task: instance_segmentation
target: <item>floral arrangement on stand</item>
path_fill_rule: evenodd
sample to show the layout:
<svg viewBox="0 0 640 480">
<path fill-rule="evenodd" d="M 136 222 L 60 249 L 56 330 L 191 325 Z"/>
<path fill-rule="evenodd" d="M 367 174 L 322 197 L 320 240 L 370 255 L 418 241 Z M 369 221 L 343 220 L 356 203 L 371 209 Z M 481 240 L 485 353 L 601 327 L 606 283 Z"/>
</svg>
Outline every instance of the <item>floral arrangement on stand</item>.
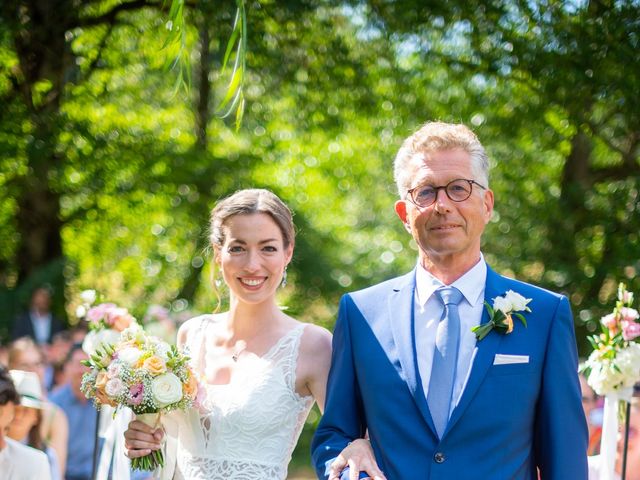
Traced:
<svg viewBox="0 0 640 480">
<path fill-rule="evenodd" d="M 155 337 L 148 336 L 136 322 L 121 332 L 119 341 L 114 344 L 103 344 L 85 363 L 91 370 L 83 375 L 82 390 L 87 397 L 94 400 L 97 407 L 108 405 L 118 410 L 123 407 L 128 407 L 136 414 L 138 419 L 155 428 L 160 425 L 162 414 L 176 409 L 185 410 L 197 403 L 202 390 L 195 374 L 188 365 L 188 357 L 178 352 L 177 348 Z M 132 459 L 131 464 L 132 468 L 150 471 L 165 465 L 162 449 L 143 457 Z"/>
<path fill-rule="evenodd" d="M 612 312 L 600 319 L 601 333 L 588 337 L 593 349 L 587 360 L 580 367 L 591 387 L 597 394 L 605 397 L 601 446 L 601 453 L 603 469 L 602 476 L 603 480 L 614 480 L 618 427 L 619 419 L 624 419 L 627 405 L 631 398 L 634 386 L 640 379 L 640 333 L 639 312 L 632 307 L 634 298 L 633 293 L 627 290 L 625 284 L 619 283 L 616 303 Z"/>
<path fill-rule="evenodd" d="M 593 351 L 581 367 L 590 385 L 598 395 L 605 396 L 612 393 L 626 393 L 630 396 L 632 388 L 640 379 L 640 343 L 636 342 L 640 334 L 639 312 L 631 307 L 634 299 L 633 293 L 626 290 L 626 286 L 622 282 L 618 289 L 617 301 L 612 313 L 606 315 L 600 319 L 601 333 L 587 338 L 593 347 Z"/>
<path fill-rule="evenodd" d="M 80 295 L 82 302 L 76 309 L 76 316 L 87 321 L 89 330 L 83 342 L 83 350 L 90 356 L 94 354 L 100 347 L 112 344 L 116 344 L 120 339 L 120 335 L 123 330 L 136 323 L 136 320 L 127 310 L 112 303 L 101 303 L 95 306 L 92 306 L 96 299 L 96 294 L 95 290 L 84 290 Z"/>
</svg>

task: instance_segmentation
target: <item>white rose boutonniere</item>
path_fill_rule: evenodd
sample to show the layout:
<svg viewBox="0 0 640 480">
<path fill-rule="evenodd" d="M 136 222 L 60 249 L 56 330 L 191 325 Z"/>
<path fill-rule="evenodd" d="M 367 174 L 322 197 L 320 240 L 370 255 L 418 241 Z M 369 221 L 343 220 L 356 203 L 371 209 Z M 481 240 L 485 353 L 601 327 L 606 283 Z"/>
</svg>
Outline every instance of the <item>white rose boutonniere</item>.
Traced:
<svg viewBox="0 0 640 480">
<path fill-rule="evenodd" d="M 486 301 L 485 305 L 489 314 L 489 320 L 487 323 L 471 328 L 476 335 L 477 341 L 481 340 L 494 329 L 504 334 L 508 334 L 512 332 L 514 327 L 513 316 L 515 316 L 522 322 L 525 327 L 527 326 L 526 320 L 523 314 L 518 312 L 531 312 L 530 308 L 526 305 L 532 300 L 524 297 L 513 290 L 509 290 L 503 296 L 499 296 L 493 299 L 493 307 Z"/>
</svg>

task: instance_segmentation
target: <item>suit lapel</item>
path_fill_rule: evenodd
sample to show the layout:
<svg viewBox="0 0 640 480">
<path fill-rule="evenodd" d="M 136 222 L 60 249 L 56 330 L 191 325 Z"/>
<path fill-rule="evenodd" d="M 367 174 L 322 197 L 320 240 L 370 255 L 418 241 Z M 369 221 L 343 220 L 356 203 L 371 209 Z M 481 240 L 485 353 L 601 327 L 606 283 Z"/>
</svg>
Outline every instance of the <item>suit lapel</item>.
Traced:
<svg viewBox="0 0 640 480">
<path fill-rule="evenodd" d="M 459 420 L 480 386 L 493 362 L 498 348 L 504 337 L 504 335 L 495 332 L 491 332 L 480 341 L 477 342 L 475 358 L 474 358 L 470 375 L 461 397 L 460 401 L 453 411 L 447 427 L 448 432 L 455 424 Z M 501 277 L 497 274 L 487 265 L 487 278 L 485 288 L 484 300 L 490 304 L 494 298 L 505 293 L 502 289 Z M 483 312 L 481 320 L 481 324 L 488 323 L 489 317 L 486 308 L 483 308 Z"/>
<path fill-rule="evenodd" d="M 434 434 L 437 435 L 427 404 L 418 369 L 414 326 L 415 322 L 414 308 L 415 290 L 415 269 L 412 273 L 405 275 L 395 287 L 393 292 L 389 298 L 388 309 L 388 314 L 390 321 L 390 325 L 398 357 L 406 382 L 419 410 Z M 409 323 L 405 320 L 409 318 Z"/>
</svg>

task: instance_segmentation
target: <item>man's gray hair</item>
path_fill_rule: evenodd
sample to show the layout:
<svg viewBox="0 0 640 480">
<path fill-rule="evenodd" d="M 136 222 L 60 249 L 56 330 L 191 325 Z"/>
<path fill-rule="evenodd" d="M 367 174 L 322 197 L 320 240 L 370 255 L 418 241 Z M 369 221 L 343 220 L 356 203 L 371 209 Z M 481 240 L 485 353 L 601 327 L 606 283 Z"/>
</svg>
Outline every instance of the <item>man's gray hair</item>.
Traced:
<svg viewBox="0 0 640 480">
<path fill-rule="evenodd" d="M 415 157 L 439 151 L 455 149 L 464 149 L 470 156 L 474 179 L 489 189 L 489 164 L 488 157 L 482 145 L 476 135 L 466 126 L 462 124 L 452 124 L 441 122 L 428 122 L 404 141 L 397 154 L 394 161 L 394 177 L 400 197 L 404 198 L 406 191 L 412 187 L 410 173 L 408 167 L 410 160 Z"/>
</svg>

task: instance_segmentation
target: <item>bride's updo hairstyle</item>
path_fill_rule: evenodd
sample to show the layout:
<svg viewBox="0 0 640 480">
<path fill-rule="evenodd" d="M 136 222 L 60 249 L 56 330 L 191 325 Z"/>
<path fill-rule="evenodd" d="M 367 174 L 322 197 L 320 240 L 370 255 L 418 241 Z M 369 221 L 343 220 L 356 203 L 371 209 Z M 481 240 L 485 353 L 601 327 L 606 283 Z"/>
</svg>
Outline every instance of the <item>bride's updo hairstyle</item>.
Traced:
<svg viewBox="0 0 640 480">
<path fill-rule="evenodd" d="M 216 249 L 221 249 L 225 241 L 224 224 L 229 218 L 239 214 L 253 214 L 260 213 L 269 214 L 279 228 L 282 234 L 285 249 L 294 244 L 295 231 L 290 209 L 271 191 L 264 189 L 244 189 L 237 192 L 219 202 L 212 211 L 210 222 L 210 243 Z"/>
</svg>

